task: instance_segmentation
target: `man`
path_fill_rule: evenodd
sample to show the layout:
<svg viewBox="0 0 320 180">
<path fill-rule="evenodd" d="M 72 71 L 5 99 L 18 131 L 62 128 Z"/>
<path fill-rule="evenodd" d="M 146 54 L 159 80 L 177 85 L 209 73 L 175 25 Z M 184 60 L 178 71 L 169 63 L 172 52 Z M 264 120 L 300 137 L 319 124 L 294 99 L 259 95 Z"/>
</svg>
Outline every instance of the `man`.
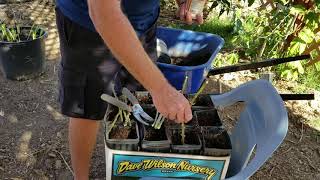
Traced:
<svg viewBox="0 0 320 180">
<path fill-rule="evenodd" d="M 110 93 L 110 82 L 114 79 L 116 74 L 118 74 L 118 79 L 127 80 L 130 86 L 132 78 L 128 77 L 123 77 L 124 72 L 120 73 L 122 66 L 150 92 L 157 110 L 166 117 L 177 122 L 188 122 L 192 117 L 191 108 L 186 98 L 168 83 L 164 77 L 148 55 L 147 52 L 151 55 L 155 48 L 155 23 L 159 14 L 159 0 L 57 0 L 56 16 L 60 40 L 61 58 L 61 65 L 59 75 L 60 84 L 59 89 L 59 99 L 61 106 L 61 112 L 70 118 L 69 127 L 69 141 L 72 164 L 76 180 L 88 179 L 90 159 L 92 151 L 96 142 L 96 137 L 99 126 L 99 120 L 103 118 L 107 105 L 99 99 L 102 93 Z M 179 1 L 176 2 L 180 5 L 179 16 L 188 23 L 192 23 L 191 14 L 185 11 L 185 4 Z M 198 22 L 202 23 L 202 18 L 199 14 L 197 17 Z"/>
</svg>

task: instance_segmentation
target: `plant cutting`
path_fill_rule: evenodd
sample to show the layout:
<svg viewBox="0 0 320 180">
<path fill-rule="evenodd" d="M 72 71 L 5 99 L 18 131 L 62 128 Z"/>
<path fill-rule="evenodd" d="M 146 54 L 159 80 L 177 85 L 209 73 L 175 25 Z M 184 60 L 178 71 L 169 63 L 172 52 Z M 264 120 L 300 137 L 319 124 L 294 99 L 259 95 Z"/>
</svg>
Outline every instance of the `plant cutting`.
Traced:
<svg viewBox="0 0 320 180">
<path fill-rule="evenodd" d="M 185 124 L 183 121 L 181 124 L 181 138 L 182 144 L 186 144 L 184 143 L 185 141 Z M 185 93 L 187 86 L 188 80 L 188 76 L 186 73 L 185 79 L 183 84 L 182 93 Z"/>
<path fill-rule="evenodd" d="M 170 142 L 167 136 L 164 126 L 161 126 L 161 125 L 165 118 L 161 116 L 160 114 L 156 109 L 155 107 L 148 107 L 144 108 L 146 113 L 150 114 L 151 117 L 155 117 L 156 115 L 155 122 L 152 126 L 148 126 L 144 125 L 142 129 L 143 138 L 141 144 L 141 146 L 144 151 L 153 152 L 169 152 L 170 150 Z"/>
<path fill-rule="evenodd" d="M 24 80 L 29 79 L 35 77 L 39 75 L 43 72 L 44 63 L 45 59 L 45 45 L 44 40 L 47 35 L 43 28 L 36 25 L 28 26 L 23 26 L 17 25 L 10 27 L 3 23 L 0 23 L 0 67 L 2 72 L 6 78 L 16 80 Z"/>
<path fill-rule="evenodd" d="M 138 150 L 139 138 L 138 126 L 137 125 L 134 121 L 130 112 L 128 112 L 120 108 L 111 106 L 108 106 L 108 108 L 106 114 L 104 118 L 104 122 L 106 123 L 105 131 L 106 129 L 106 142 L 108 146 L 109 147 L 113 149 L 124 150 Z"/>
<path fill-rule="evenodd" d="M 181 137 L 182 132 L 182 128 L 176 128 L 172 127 L 167 131 L 168 135 L 168 136 L 172 143 L 171 146 L 172 148 L 172 152 L 176 153 L 185 154 L 200 154 L 201 149 L 202 145 L 200 138 L 200 136 L 201 132 L 196 128 L 190 127 L 185 127 L 184 131 L 184 137 L 185 139 L 183 143 L 182 140 L 182 135 Z"/>
<path fill-rule="evenodd" d="M 127 106 L 128 100 L 124 94 L 118 97 L 115 91 L 115 87 L 112 83 L 111 87 L 114 97 L 104 94 L 100 97 L 104 100 L 112 104 L 118 106 L 108 106 L 106 114 L 104 118 L 104 122 L 106 122 L 106 142 L 108 146 L 114 149 L 125 150 L 138 150 L 139 138 L 140 140 L 138 125 L 134 122 L 132 112 L 128 105 Z"/>
</svg>

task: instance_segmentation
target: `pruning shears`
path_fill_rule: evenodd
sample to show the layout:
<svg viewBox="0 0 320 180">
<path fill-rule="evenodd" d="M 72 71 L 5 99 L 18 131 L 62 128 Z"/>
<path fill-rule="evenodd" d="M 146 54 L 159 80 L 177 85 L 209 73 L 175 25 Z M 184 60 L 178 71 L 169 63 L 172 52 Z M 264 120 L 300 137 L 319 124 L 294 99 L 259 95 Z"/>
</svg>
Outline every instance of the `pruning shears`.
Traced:
<svg viewBox="0 0 320 180">
<path fill-rule="evenodd" d="M 137 99 L 127 88 L 123 88 L 122 90 L 122 94 L 129 100 L 132 105 L 133 106 L 131 106 L 124 102 L 120 100 L 119 99 L 106 94 L 102 94 L 101 97 L 101 99 L 119 108 L 127 111 L 132 113 L 136 120 L 148 126 L 155 121 L 154 120 L 154 119 L 147 114 L 143 109 L 139 103 Z"/>
</svg>

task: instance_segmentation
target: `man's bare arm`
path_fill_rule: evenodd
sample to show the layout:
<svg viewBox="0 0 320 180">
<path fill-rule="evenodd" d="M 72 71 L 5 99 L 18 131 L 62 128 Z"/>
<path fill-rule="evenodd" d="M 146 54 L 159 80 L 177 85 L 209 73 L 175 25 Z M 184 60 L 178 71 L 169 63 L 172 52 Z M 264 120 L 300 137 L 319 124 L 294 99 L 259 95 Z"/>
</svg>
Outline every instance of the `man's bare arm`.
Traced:
<svg viewBox="0 0 320 180">
<path fill-rule="evenodd" d="M 159 111 L 161 113 L 171 119 L 180 122 L 191 120 L 192 116 L 191 109 L 187 99 L 170 85 L 157 67 L 151 60 L 143 48 L 132 26 L 121 10 L 120 5 L 120 1 L 116 0 L 88 0 L 89 12 L 91 18 L 94 24 L 96 29 L 107 45 L 113 54 L 119 61 L 152 95 L 155 105 Z"/>
</svg>

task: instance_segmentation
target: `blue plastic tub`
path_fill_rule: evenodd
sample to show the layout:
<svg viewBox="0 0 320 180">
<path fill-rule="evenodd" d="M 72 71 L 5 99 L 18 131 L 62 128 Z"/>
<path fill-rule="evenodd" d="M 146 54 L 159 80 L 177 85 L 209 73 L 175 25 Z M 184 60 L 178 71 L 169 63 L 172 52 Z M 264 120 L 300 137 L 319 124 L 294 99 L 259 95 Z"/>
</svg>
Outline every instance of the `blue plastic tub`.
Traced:
<svg viewBox="0 0 320 180">
<path fill-rule="evenodd" d="M 168 55 L 172 57 L 184 57 L 191 58 L 193 62 L 200 60 L 204 62 L 198 65 L 192 66 L 179 66 L 171 64 L 159 63 L 158 61 L 157 65 L 164 75 L 168 80 L 176 89 L 181 90 L 186 74 L 189 77 L 186 92 L 189 94 L 196 93 L 199 88 L 206 77 L 211 67 L 213 61 L 224 44 L 224 40 L 219 36 L 212 34 L 206 33 L 196 32 L 185 30 L 176 29 L 160 27 L 157 30 L 157 38 L 163 40 L 166 44 L 168 48 Z M 201 59 L 202 58 L 207 58 L 207 60 Z"/>
</svg>

